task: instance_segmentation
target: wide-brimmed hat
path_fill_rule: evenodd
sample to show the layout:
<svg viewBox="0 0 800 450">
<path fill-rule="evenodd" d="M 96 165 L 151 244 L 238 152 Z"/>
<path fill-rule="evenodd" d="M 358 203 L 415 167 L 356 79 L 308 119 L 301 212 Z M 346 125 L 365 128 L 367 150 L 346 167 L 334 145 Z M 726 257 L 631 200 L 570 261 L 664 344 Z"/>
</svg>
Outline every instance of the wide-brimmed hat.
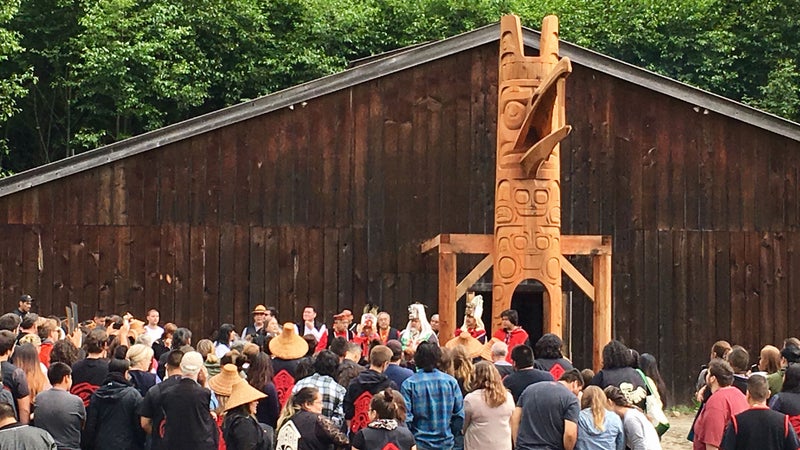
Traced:
<svg viewBox="0 0 800 450">
<path fill-rule="evenodd" d="M 231 396 L 233 386 L 244 381 L 239 374 L 237 366 L 233 364 L 227 364 L 222 367 L 222 371 L 218 374 L 208 379 L 208 386 L 213 390 L 215 394 L 223 396 Z"/>
<path fill-rule="evenodd" d="M 257 305 L 253 310 L 251 313 L 252 314 L 266 314 L 269 312 L 265 306 L 263 305 Z"/>
<path fill-rule="evenodd" d="M 493 361 L 492 354 L 492 346 L 497 342 L 504 342 L 497 338 L 493 338 L 488 341 L 483 345 L 480 357 L 486 360 L 491 362 Z"/>
<path fill-rule="evenodd" d="M 343 309 L 340 313 L 336 314 L 333 316 L 334 320 L 348 320 L 352 321 L 353 319 L 353 315 L 351 311 L 347 309 Z"/>
<path fill-rule="evenodd" d="M 445 344 L 445 347 L 451 349 L 459 345 L 461 345 L 465 347 L 467 354 L 470 358 L 475 358 L 480 356 L 483 350 L 483 344 L 467 332 L 462 331 L 458 336 L 451 339 Z"/>
<path fill-rule="evenodd" d="M 232 387 L 232 391 L 228 400 L 225 405 L 225 411 L 228 411 L 242 405 L 265 398 L 268 396 L 246 382 L 241 382 L 233 385 Z"/>
<path fill-rule="evenodd" d="M 269 341 L 269 351 L 276 357 L 287 360 L 298 359 L 306 355 L 309 348 L 308 343 L 301 337 L 297 333 L 294 324 L 286 322 L 280 334 Z"/>
</svg>

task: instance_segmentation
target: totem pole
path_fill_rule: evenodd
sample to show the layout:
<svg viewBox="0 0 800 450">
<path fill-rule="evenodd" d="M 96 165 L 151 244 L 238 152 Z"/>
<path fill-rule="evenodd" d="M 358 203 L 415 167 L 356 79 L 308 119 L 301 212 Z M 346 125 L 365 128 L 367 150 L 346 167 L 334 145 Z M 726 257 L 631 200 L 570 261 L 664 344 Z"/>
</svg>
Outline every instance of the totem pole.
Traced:
<svg viewBox="0 0 800 450">
<path fill-rule="evenodd" d="M 543 285 L 547 295 L 544 305 L 544 331 L 562 335 L 560 168 L 559 142 L 571 132 L 565 117 L 565 80 L 571 71 L 569 58 L 559 58 L 558 19 L 554 16 L 545 17 L 542 26 L 539 57 L 525 57 L 519 17 L 511 15 L 502 17 L 499 68 L 494 247 L 493 260 L 493 317 L 498 328 L 500 312 L 510 307 L 512 296 L 519 283 L 526 279 L 537 280 Z"/>
</svg>

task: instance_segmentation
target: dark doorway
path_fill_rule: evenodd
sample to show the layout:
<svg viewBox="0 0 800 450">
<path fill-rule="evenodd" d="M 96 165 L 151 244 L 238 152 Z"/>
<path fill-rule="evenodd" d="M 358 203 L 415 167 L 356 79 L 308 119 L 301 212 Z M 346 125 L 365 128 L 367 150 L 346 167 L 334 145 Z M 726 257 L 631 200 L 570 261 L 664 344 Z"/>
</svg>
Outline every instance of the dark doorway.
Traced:
<svg viewBox="0 0 800 450">
<path fill-rule="evenodd" d="M 524 280 L 517 288 L 512 296 L 511 309 L 515 309 L 518 313 L 521 327 L 528 333 L 532 345 L 543 335 L 543 311 L 544 291 L 543 287 L 539 282 L 532 280 Z M 487 330 L 487 335 L 491 335 L 492 313 L 492 294 L 490 285 L 481 283 L 474 286 L 476 294 L 482 295 L 484 299 L 484 309 L 482 317 Z M 465 305 L 463 298 L 458 303 L 458 327 L 462 324 Z"/>
</svg>

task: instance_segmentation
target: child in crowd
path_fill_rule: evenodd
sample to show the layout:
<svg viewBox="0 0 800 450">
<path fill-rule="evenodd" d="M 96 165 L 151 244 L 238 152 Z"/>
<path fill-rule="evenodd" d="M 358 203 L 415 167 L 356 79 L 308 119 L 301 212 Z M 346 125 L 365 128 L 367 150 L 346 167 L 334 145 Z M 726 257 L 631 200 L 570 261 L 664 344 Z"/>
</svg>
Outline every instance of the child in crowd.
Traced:
<svg viewBox="0 0 800 450">
<path fill-rule="evenodd" d="M 377 448 L 384 448 L 389 444 L 393 444 L 400 450 L 410 450 L 416 448 L 413 434 L 403 425 L 406 417 L 406 405 L 400 393 L 390 388 L 387 388 L 373 397 L 370 404 L 370 423 L 352 438 L 351 445 L 354 450 L 361 450 Z"/>
</svg>

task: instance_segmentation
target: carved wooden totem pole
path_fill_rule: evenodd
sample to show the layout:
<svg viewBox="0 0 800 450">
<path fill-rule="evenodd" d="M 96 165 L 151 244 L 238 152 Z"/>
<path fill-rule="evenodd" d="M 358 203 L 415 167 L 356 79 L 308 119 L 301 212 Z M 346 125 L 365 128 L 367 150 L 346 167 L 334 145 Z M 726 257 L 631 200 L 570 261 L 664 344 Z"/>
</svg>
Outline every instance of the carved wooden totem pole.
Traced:
<svg viewBox="0 0 800 450">
<path fill-rule="evenodd" d="M 520 21 L 516 16 L 504 16 L 501 22 L 498 111 L 494 249 L 493 260 L 493 316 L 498 322 L 500 312 L 510 307 L 513 292 L 524 279 L 538 280 L 544 287 L 548 296 L 544 304 L 544 331 L 562 335 L 560 168 L 559 143 L 572 129 L 565 122 L 565 79 L 571 71 L 569 58 L 558 58 L 558 18 L 550 15 L 543 20 L 540 45 L 540 57 L 525 57 Z"/>
</svg>

